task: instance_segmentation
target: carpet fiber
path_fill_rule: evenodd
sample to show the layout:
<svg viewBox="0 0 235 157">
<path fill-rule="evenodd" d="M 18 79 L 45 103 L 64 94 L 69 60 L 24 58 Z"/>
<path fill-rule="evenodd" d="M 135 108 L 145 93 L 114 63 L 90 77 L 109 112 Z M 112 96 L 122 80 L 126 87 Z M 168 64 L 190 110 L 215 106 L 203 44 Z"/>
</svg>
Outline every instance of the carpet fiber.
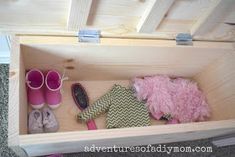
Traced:
<svg viewBox="0 0 235 157">
<path fill-rule="evenodd" d="M 200 147 L 212 147 L 212 152 L 207 153 L 203 152 L 190 152 L 192 153 L 184 152 L 173 152 L 168 155 L 166 152 L 160 153 L 136 153 L 128 152 L 120 153 L 122 152 L 116 153 L 89 153 L 81 152 L 83 153 L 66 154 L 63 156 L 68 157 L 96 157 L 94 156 L 107 157 L 111 156 L 114 157 L 122 156 L 135 157 L 144 157 L 151 156 L 149 157 L 158 156 L 162 157 L 166 156 L 181 157 L 186 157 L 191 156 L 196 157 L 200 156 L 201 157 L 235 157 L 235 146 L 230 146 L 219 148 L 216 147 L 212 145 L 211 140 L 214 140 L 212 139 L 206 139 L 202 140 L 192 141 L 173 143 L 157 145 L 152 145 L 156 148 L 160 148 L 161 146 L 161 150 L 164 150 L 164 147 L 189 147 L 194 148 L 199 146 Z M 7 146 L 7 128 L 8 122 L 7 118 L 8 112 L 8 80 L 9 66 L 7 65 L 0 65 L 0 157 L 16 157 L 15 153 L 10 149 Z"/>
</svg>

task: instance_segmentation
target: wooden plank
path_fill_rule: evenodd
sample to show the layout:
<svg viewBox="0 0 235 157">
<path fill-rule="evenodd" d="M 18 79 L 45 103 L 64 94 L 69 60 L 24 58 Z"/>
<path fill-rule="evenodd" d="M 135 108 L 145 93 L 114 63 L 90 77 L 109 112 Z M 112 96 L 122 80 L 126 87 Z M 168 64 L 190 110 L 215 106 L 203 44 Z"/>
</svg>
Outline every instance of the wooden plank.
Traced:
<svg viewBox="0 0 235 157">
<path fill-rule="evenodd" d="M 212 137 L 225 134 L 230 133 L 235 131 L 235 119 L 231 120 L 218 121 L 206 122 L 202 122 L 182 124 L 172 125 L 159 125 L 147 127 L 143 127 L 116 129 L 106 129 L 87 131 L 82 131 L 66 132 L 45 134 L 29 135 L 20 135 L 20 143 L 21 147 L 25 149 L 29 156 L 39 156 L 48 154 L 59 153 L 69 153 L 83 151 L 85 146 L 90 147 L 93 145 L 98 146 L 124 146 L 130 146 L 143 145 L 163 143 L 175 142 L 180 141 L 193 140 Z"/>
<path fill-rule="evenodd" d="M 63 68 L 67 68 L 69 72 L 67 73 L 71 80 L 126 80 L 138 75 L 145 76 L 143 75 L 165 74 L 181 76 L 187 77 L 191 77 L 200 72 L 203 68 L 229 51 L 233 48 L 230 43 L 219 43 L 215 44 L 210 42 L 194 42 L 194 45 L 188 47 L 176 45 L 175 41 L 159 40 L 122 39 L 111 39 L 101 38 L 101 44 L 91 44 L 77 43 L 75 37 L 69 37 L 65 39 L 60 39 L 60 37 L 42 37 L 37 40 L 28 38 L 24 43 L 22 47 L 25 57 L 25 67 L 28 69 L 37 66 L 38 68 L 45 69 L 55 68 L 62 72 Z M 61 43 L 61 45 L 54 46 L 53 43 L 57 44 Z M 183 56 L 185 60 L 181 60 Z"/>
<path fill-rule="evenodd" d="M 218 24 L 223 22 L 228 14 L 234 9 L 235 1 L 233 0 L 225 0 L 227 1 L 221 0 L 214 0 L 209 9 L 205 12 L 203 16 L 202 16 L 195 22 L 191 28 L 191 33 L 193 36 L 198 35 L 200 35 L 207 32 L 211 32 Z"/>
<path fill-rule="evenodd" d="M 23 56 L 21 55 L 20 50 L 19 37 L 15 36 L 11 38 L 11 59 L 10 63 L 9 80 L 9 93 L 8 114 L 8 146 L 19 156 L 26 156 L 25 151 L 20 148 L 19 139 L 19 135 L 23 133 L 26 134 L 27 132 L 27 108 L 28 108 L 26 95 L 25 80 L 24 81 L 25 76 L 25 72 L 23 60 Z"/>
<path fill-rule="evenodd" d="M 106 0 L 97 0 L 92 3 L 86 27 L 88 29 L 97 29 L 101 30 L 101 34 L 103 37 L 122 38 L 137 38 L 160 39 L 175 39 L 175 36 L 180 32 L 186 32 L 190 33 L 191 26 L 193 25 L 206 10 L 215 4 L 215 1 L 209 0 L 188 0 L 190 1 L 183 0 L 175 1 L 169 10 L 166 17 L 161 22 L 158 28 L 151 33 L 138 33 L 136 28 L 143 13 L 153 1 L 151 0 Z M 77 28 L 73 31 L 68 31 L 68 24 L 69 10 L 71 7 L 68 0 L 54 0 L 49 2 L 45 0 L 39 0 L 31 2 L 27 0 L 23 0 L 19 1 L 0 1 L 0 33 L 25 34 L 50 35 L 73 36 L 77 36 Z M 223 20 L 218 23 L 214 23 L 207 27 L 208 29 L 197 34 L 194 38 L 196 40 L 229 41 L 235 41 L 234 27 L 232 25 L 224 24 Z M 233 14 L 224 22 L 233 22 L 234 16 L 231 9 L 213 17 L 226 16 L 222 14 Z M 222 5 L 232 2 L 230 6 L 234 6 L 232 0 L 225 0 Z M 168 0 L 164 3 L 168 3 Z"/>
<path fill-rule="evenodd" d="M 22 0 L 20 1 L 0 1 L 0 24 L 1 28 L 5 28 L 11 30 L 15 30 L 21 28 L 25 29 L 26 30 L 31 30 L 35 28 L 35 29 L 40 30 L 44 29 L 45 30 L 51 29 L 54 30 L 64 30 L 66 26 L 66 20 L 68 12 L 69 5 L 68 0 L 53 0 L 55 1 L 39 0 L 30 2 L 27 0 Z"/>
<path fill-rule="evenodd" d="M 19 120 L 20 128 L 20 134 L 26 134 L 28 131 L 28 113 L 27 115 L 28 107 L 27 94 L 25 86 L 25 81 L 26 83 L 25 76 L 26 73 L 24 59 L 22 52 L 20 52 L 20 67 L 19 84 L 19 90 L 20 94 L 19 101 L 19 116 L 20 122 Z"/>
<path fill-rule="evenodd" d="M 88 18 L 90 10 L 92 4 L 92 0 L 71 0 L 71 2 L 69 14 L 68 20 L 67 27 L 69 31 L 78 31 L 78 29 L 82 28 L 86 25 Z"/>
<path fill-rule="evenodd" d="M 159 25 L 163 19 L 165 15 L 174 2 L 174 0 L 152 0 L 152 3 L 146 9 L 137 26 L 137 32 L 144 33 L 149 33 L 154 32 L 154 31 Z"/>
<path fill-rule="evenodd" d="M 235 97 L 234 92 L 235 94 L 235 64 L 234 59 L 235 61 L 235 55 L 234 51 L 233 51 L 216 60 L 199 73 L 194 77 L 195 79 L 198 83 L 201 89 L 204 93 L 206 97 L 208 102 L 211 106 L 211 119 L 217 120 L 234 118 L 235 113 L 234 112 L 235 108 L 234 107 Z"/>
<path fill-rule="evenodd" d="M 99 45 L 103 45 L 118 46 L 118 45 L 127 46 L 133 45 L 134 46 L 146 46 L 153 47 L 151 46 L 159 47 L 163 47 L 167 48 L 174 47 L 184 47 L 182 46 L 176 45 L 176 42 L 172 40 L 163 40 L 157 39 L 159 40 L 153 39 L 143 39 L 115 38 L 105 38 L 101 37 Z M 29 36 L 25 35 L 20 37 L 20 43 L 24 45 L 39 44 L 50 44 L 48 45 L 56 44 L 67 45 L 65 44 L 72 45 L 70 44 L 77 45 L 87 45 L 87 43 L 79 43 L 77 37 L 69 36 Z M 188 48 L 212 49 L 218 49 L 222 50 L 224 49 L 229 51 L 234 49 L 235 45 L 229 42 L 212 42 L 202 41 L 204 42 L 198 41 L 194 41 L 194 42 L 193 46 L 189 46 Z M 96 44 L 92 44 L 92 43 L 88 45 L 98 45 Z"/>
<path fill-rule="evenodd" d="M 9 94 L 8 113 L 8 145 L 11 146 L 15 146 L 19 145 L 19 140 L 18 142 L 19 134 L 19 105 L 20 101 L 19 100 L 20 96 L 19 89 L 19 85 L 20 65 L 20 52 L 19 39 L 15 37 L 16 38 L 12 38 L 12 42 L 11 58 L 9 74 Z"/>
</svg>

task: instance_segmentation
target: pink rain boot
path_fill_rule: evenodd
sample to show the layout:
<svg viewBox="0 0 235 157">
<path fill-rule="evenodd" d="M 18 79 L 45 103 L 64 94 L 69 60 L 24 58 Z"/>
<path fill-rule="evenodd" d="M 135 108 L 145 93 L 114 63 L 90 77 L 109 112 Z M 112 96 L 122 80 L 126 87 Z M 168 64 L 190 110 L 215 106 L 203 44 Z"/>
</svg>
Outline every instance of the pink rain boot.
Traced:
<svg viewBox="0 0 235 157">
<path fill-rule="evenodd" d="M 39 109 L 43 107 L 45 103 L 44 95 L 43 90 L 44 80 L 44 76 L 42 72 L 40 70 L 36 69 L 31 69 L 30 71 L 26 73 L 26 84 L 28 88 L 27 87 L 27 92 L 28 100 L 29 104 L 35 109 Z"/>
<path fill-rule="evenodd" d="M 46 102 L 51 109 L 55 109 L 55 108 L 59 107 L 60 103 L 61 103 L 62 99 L 61 91 L 60 90 L 62 86 L 62 81 L 63 81 L 60 74 L 56 71 L 55 70 L 51 70 L 47 72 L 45 79 L 46 88 L 45 93 Z"/>
</svg>

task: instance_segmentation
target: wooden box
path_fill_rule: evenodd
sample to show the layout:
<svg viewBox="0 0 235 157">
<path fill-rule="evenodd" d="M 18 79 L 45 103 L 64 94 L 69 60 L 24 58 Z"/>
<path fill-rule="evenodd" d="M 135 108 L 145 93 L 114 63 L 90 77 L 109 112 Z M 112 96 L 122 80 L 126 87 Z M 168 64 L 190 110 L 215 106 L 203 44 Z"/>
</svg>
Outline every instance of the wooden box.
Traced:
<svg viewBox="0 0 235 157">
<path fill-rule="evenodd" d="M 46 2 L 40 0 L 29 2 L 25 0 L 19 2 L 15 1 L 0 2 L 6 5 L 0 5 L 0 13 L 8 13 L 4 15 L 0 14 L 0 32 L 17 34 L 12 40 L 12 47 L 10 68 L 8 144 L 20 155 L 22 149 L 30 156 L 36 156 L 57 153 L 64 153 L 84 151 L 84 147 L 93 145 L 100 146 L 127 146 L 164 143 L 206 138 L 233 132 L 235 131 L 235 39 L 233 22 L 234 22 L 234 11 L 230 9 L 229 15 L 224 12 L 234 5 L 234 1 L 230 0 L 225 2 L 221 0 L 207 1 L 195 0 L 189 1 L 175 0 L 134 0 L 128 1 L 122 0 L 118 1 L 110 0 L 72 0 L 70 4 L 65 0 Z M 87 130 L 86 125 L 76 122 L 75 116 L 79 111 L 73 101 L 71 94 L 71 83 L 80 82 L 87 90 L 91 103 L 105 93 L 114 83 L 129 86 L 129 80 L 136 76 L 154 75 L 155 74 L 165 74 L 193 79 L 198 83 L 200 88 L 205 94 L 212 111 L 212 115 L 209 121 L 174 125 L 165 125 L 161 122 L 152 119 L 149 127 L 114 129 L 105 129 L 105 115 L 95 119 L 99 130 Z M 49 69 L 56 69 L 67 75 L 70 79 L 64 82 L 62 91 L 63 99 L 62 106 L 54 111 L 61 126 L 57 133 L 27 134 L 27 115 L 31 109 L 27 103 L 25 80 L 25 71 L 30 68 Z M 99 28 L 101 34 L 100 43 L 80 43 L 76 34 L 79 28 Z M 180 32 L 192 34 L 193 40 L 193 45 L 176 45 L 175 36 Z M 200 16 L 196 16 L 201 8 Z M 41 3 L 46 6 L 37 5 Z M 179 13 L 184 10 L 184 14 Z M 221 14 L 225 16 L 217 16 Z M 25 16 L 26 20 L 21 16 Z"/>
</svg>

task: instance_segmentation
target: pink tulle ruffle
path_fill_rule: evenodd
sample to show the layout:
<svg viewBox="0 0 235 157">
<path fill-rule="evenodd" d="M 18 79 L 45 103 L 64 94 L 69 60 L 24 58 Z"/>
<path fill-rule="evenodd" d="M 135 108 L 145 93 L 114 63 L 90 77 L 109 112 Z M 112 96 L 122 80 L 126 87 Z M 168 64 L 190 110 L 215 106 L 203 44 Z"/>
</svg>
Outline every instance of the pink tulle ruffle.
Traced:
<svg viewBox="0 0 235 157">
<path fill-rule="evenodd" d="M 172 79 L 167 76 L 163 75 L 158 75 L 154 76 L 141 78 L 135 78 L 133 81 L 133 85 L 136 91 L 136 96 L 140 101 L 145 100 L 149 111 L 153 117 L 159 120 L 164 114 L 170 114 L 173 118 L 173 122 L 169 122 L 169 124 L 178 122 L 181 123 L 193 122 L 206 120 L 210 115 L 210 110 L 205 97 L 202 92 L 198 88 L 197 83 L 187 79 L 180 78 Z"/>
</svg>

